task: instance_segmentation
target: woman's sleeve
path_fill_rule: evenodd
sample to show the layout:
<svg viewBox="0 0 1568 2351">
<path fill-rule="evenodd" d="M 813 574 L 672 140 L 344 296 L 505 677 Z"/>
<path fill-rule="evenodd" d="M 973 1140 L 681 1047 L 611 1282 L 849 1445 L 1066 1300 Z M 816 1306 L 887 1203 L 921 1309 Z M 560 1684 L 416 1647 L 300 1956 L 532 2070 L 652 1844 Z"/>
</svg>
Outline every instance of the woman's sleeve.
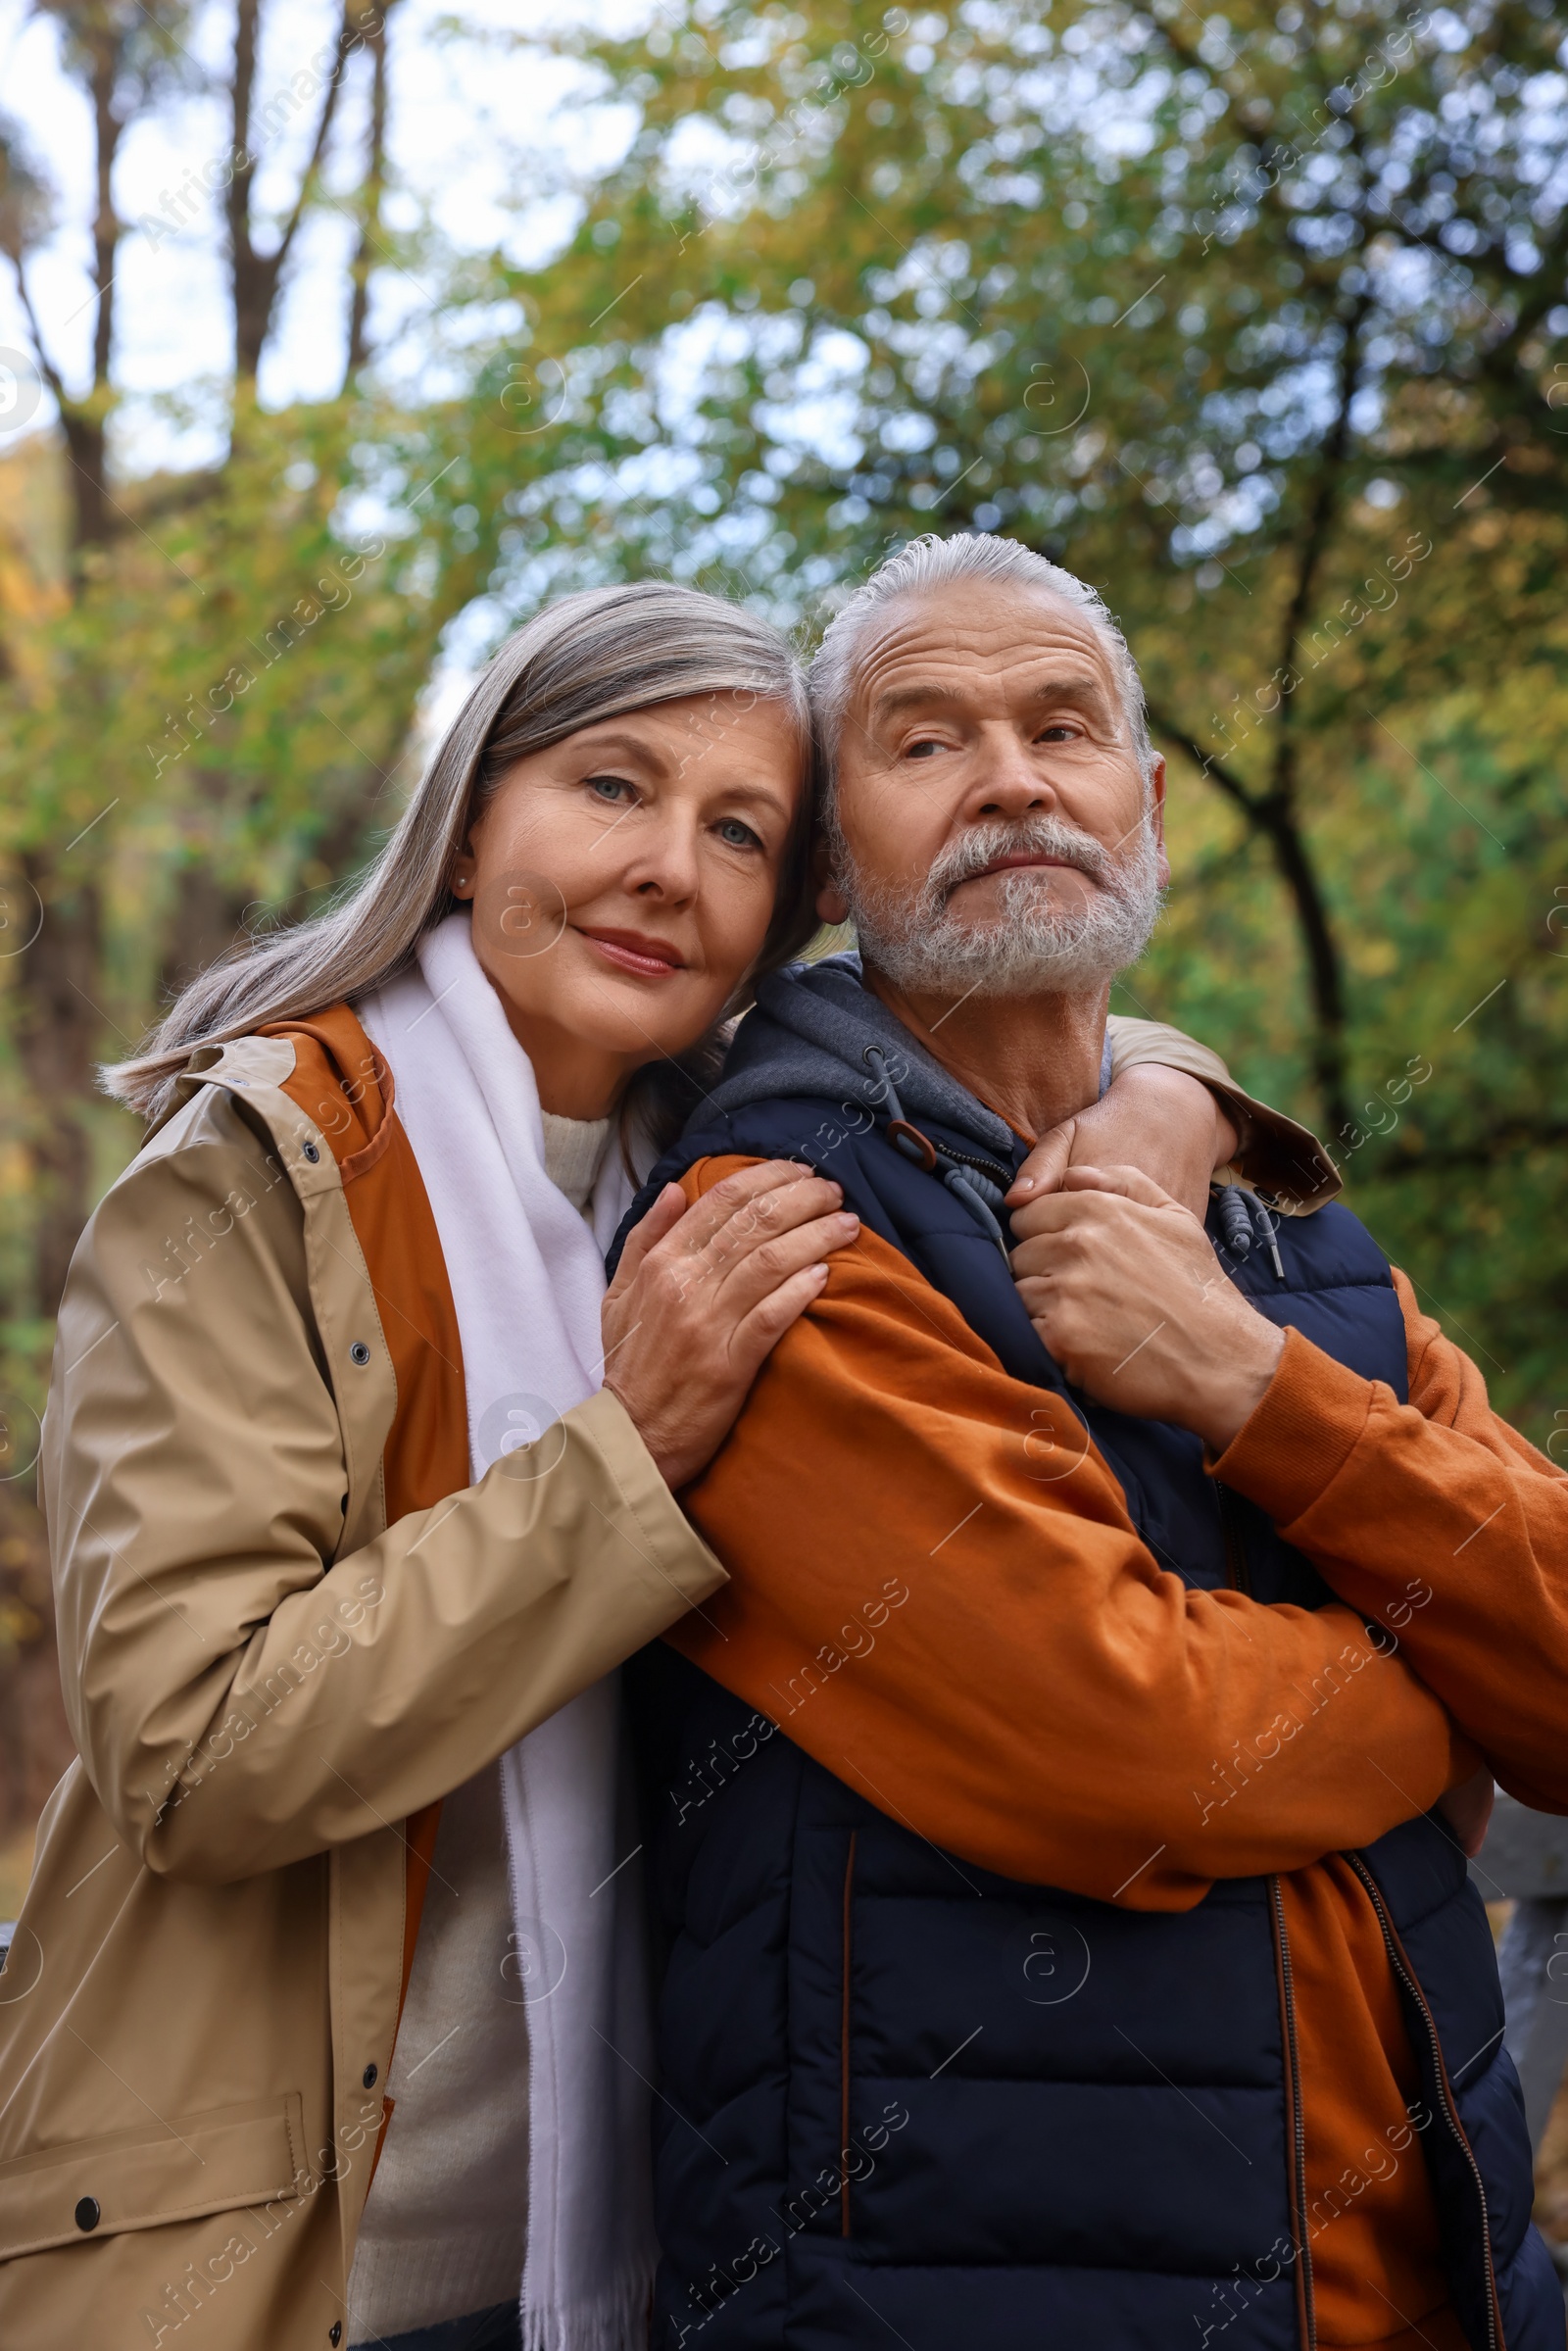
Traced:
<svg viewBox="0 0 1568 2351">
<path fill-rule="evenodd" d="M 145 1152 L 101 1203 L 76 1253 L 62 1307 L 40 1473 L 55 1577 L 62 1680 L 70 1721 L 88 1776 L 122 1840 L 156 1872 L 220 1883 L 279 1866 L 400 1821 L 450 1790 L 720 1586 L 724 1573 L 682 1515 L 618 1401 L 603 1392 L 564 1415 L 557 1443 L 510 1456 L 474 1484 L 341 1554 L 348 1485 L 344 1436 L 311 1313 L 302 1206 L 227 1098 L 215 1095 L 173 1150 Z"/>
<path fill-rule="evenodd" d="M 1152 1062 L 1180 1070 L 1208 1086 L 1230 1113 L 1241 1139 L 1233 1171 L 1297 1212 L 1313 1209 L 1339 1194 L 1343 1184 L 1332 1159 L 1309 1130 L 1239 1088 L 1220 1055 L 1176 1028 L 1149 1019 L 1110 1015 L 1111 1079 L 1133 1067 Z"/>
</svg>

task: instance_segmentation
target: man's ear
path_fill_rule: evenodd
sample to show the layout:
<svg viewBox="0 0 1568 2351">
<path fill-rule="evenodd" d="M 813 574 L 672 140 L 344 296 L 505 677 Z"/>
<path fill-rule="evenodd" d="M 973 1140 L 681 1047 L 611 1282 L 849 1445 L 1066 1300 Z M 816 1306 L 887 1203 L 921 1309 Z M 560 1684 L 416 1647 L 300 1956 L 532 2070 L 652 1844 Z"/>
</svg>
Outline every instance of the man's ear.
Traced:
<svg viewBox="0 0 1568 2351">
<path fill-rule="evenodd" d="M 1162 756 L 1155 755 L 1152 761 L 1150 782 L 1152 800 L 1151 816 L 1156 848 L 1158 880 L 1161 888 L 1169 888 L 1170 870 L 1164 837 L 1164 815 L 1166 792 L 1166 764 Z"/>
<path fill-rule="evenodd" d="M 849 921 L 850 911 L 849 902 L 832 875 L 831 851 L 825 834 L 818 830 L 813 843 L 811 857 L 811 873 L 816 886 L 815 910 L 825 924 L 840 926 Z"/>
</svg>

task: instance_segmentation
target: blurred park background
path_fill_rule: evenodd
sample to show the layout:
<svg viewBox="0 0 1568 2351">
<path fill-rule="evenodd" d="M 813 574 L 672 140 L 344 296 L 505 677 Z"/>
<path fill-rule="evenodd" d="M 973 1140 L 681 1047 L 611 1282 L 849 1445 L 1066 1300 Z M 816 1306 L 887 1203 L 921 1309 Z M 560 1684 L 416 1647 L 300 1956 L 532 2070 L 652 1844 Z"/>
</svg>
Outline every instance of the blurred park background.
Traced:
<svg viewBox="0 0 1568 2351">
<path fill-rule="evenodd" d="M 1130 634 L 1170 768 L 1174 889 L 1154 949 L 1115 1002 L 1186 1024 L 1329 1141 L 1358 1209 L 1522 1429 L 1568 1461 L 1568 839 L 1562 767 L 1568 747 L 1568 43 L 1552 2 L 997 0 L 935 10 L 813 4 L 441 8 L 418 0 L 3 0 L 0 22 L 0 1916 L 10 1913 L 32 1818 L 70 1750 L 55 1685 L 47 1573 L 30 1479 L 58 1291 L 84 1215 L 137 1144 L 136 1124 L 95 1091 L 94 1064 L 128 1051 L 177 983 L 251 930 L 318 907 L 383 837 L 454 695 L 505 630 L 554 590 L 653 569 L 751 601 L 810 639 L 843 588 L 908 534 L 962 525 L 1016 535 L 1099 584 Z"/>
</svg>

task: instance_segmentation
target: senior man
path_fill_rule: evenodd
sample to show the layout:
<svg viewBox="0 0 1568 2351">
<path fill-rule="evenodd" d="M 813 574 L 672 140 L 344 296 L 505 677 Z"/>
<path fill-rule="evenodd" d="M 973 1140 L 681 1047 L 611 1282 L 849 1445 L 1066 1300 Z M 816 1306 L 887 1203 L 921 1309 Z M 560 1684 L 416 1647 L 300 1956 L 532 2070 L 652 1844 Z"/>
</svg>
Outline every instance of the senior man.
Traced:
<svg viewBox="0 0 1568 2351">
<path fill-rule="evenodd" d="M 835 1174 L 862 1224 L 816 1302 L 765 1366 L 734 1435 L 683 1500 L 734 1581 L 644 1659 L 637 1698 L 652 1805 L 647 1838 L 662 1952 L 658 2346 L 1159 2351 L 1175 2346 L 1561 2351 L 1563 2296 L 1530 2219 L 1530 2157 L 1487 1924 L 1459 1841 L 1491 1771 L 1528 1803 L 1568 1810 L 1568 1480 L 1491 1414 L 1483 1384 L 1343 1206 L 1281 1219 L 1233 1190 L 1200 1222 L 1132 1170 L 1078 1171 L 1005 1219 L 1030 1141 L 1097 1101 L 1111 979 L 1143 952 L 1160 901 L 1162 780 L 1126 644 L 1092 590 L 1010 542 L 963 537 L 903 550 L 840 612 L 812 673 L 832 781 L 819 910 L 855 922 L 861 954 L 766 982 L 716 1095 L 664 1167 L 696 1194 L 750 1159 L 792 1153 Z"/>
</svg>

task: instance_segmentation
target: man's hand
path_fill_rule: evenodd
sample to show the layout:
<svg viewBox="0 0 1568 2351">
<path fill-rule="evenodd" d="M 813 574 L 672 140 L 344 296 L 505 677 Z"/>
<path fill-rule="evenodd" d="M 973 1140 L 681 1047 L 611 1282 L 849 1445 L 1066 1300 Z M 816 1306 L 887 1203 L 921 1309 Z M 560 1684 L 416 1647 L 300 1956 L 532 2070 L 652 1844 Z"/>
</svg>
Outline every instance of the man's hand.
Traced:
<svg viewBox="0 0 1568 2351">
<path fill-rule="evenodd" d="M 1012 1212 L 1013 1233 L 1023 1237 L 1010 1256 L 1019 1294 L 1043 1342 L 1071 1381 L 1101 1401 L 1131 1415 L 1169 1421 L 1199 1433 L 1213 1453 L 1222 1452 L 1264 1396 L 1284 1348 L 1283 1334 L 1249 1303 L 1228 1280 L 1199 1220 L 1136 1168 L 1072 1166 L 1059 1190 Z"/>
<path fill-rule="evenodd" d="M 1201 1218 L 1212 1171 L 1231 1162 L 1239 1146 L 1236 1130 L 1216 1097 L 1197 1078 L 1161 1064 L 1143 1063 L 1121 1073 L 1099 1102 L 1040 1137 L 1007 1195 L 1009 1204 L 1019 1204 L 1057 1191 L 1069 1166 L 1133 1166 L 1147 1175 L 1167 1195 Z"/>
</svg>

